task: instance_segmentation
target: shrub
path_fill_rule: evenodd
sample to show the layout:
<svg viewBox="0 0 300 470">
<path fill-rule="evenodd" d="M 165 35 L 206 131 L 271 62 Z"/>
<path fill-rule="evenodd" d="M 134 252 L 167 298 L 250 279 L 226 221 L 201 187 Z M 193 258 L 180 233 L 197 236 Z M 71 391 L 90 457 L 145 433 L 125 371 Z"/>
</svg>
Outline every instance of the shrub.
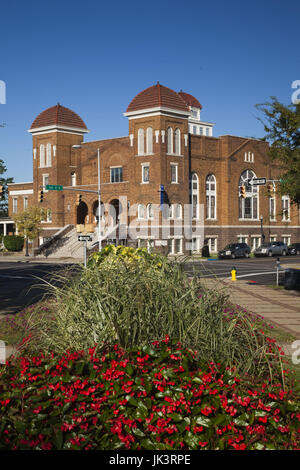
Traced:
<svg viewBox="0 0 300 470">
<path fill-rule="evenodd" d="M 161 268 L 162 262 L 162 256 L 158 254 L 149 253 L 146 248 L 137 248 L 137 249 L 130 247 L 108 245 L 99 252 L 95 252 L 89 257 L 88 264 L 89 267 L 99 266 L 104 263 L 119 263 L 120 261 L 124 262 L 128 264 L 137 262 L 142 263 L 146 265 L 154 265 Z"/>
<path fill-rule="evenodd" d="M 0 368 L 0 407 L 1 413 L 0 436 L 0 449 L 34 449 L 53 450 L 60 449 L 113 450 L 117 449 L 148 450 L 213 449 L 228 450 L 299 449 L 299 434 L 300 406 L 291 390 L 283 390 L 279 384 L 271 384 L 267 381 L 258 384 L 245 377 L 241 378 L 235 370 L 213 363 L 204 362 L 197 352 L 169 342 L 167 337 L 161 342 L 156 342 L 149 346 L 131 349 L 126 352 L 118 346 L 99 349 L 93 347 L 88 351 L 66 352 L 59 357 L 41 354 L 34 357 L 21 357 Z"/>
<path fill-rule="evenodd" d="M 166 335 L 181 342 L 184 347 L 197 348 L 202 358 L 208 361 L 220 362 L 226 366 L 235 366 L 242 372 L 252 371 L 256 374 L 264 374 L 268 371 L 272 371 L 272 364 L 276 365 L 279 353 L 275 345 L 257 328 L 255 320 L 242 311 L 238 311 L 230 318 L 227 307 L 228 297 L 226 291 L 215 291 L 205 290 L 197 276 L 189 279 L 179 263 L 172 264 L 160 256 L 159 265 L 152 262 L 152 256 L 149 263 L 134 259 L 129 262 L 121 258 L 116 262 L 101 262 L 99 268 L 94 263 L 86 269 L 82 269 L 80 276 L 71 280 L 62 288 L 55 285 L 49 287 L 56 303 L 47 311 L 40 312 L 38 308 L 28 321 L 29 329 L 32 339 L 28 346 L 32 352 L 51 351 L 62 353 L 67 349 L 71 351 L 90 348 L 96 343 L 118 342 L 122 348 L 148 345 L 150 341 L 161 340 Z"/>
<path fill-rule="evenodd" d="M 3 237 L 3 240 L 5 248 L 9 251 L 20 251 L 23 249 L 24 243 L 24 238 L 20 236 L 16 235 L 8 235 Z"/>
</svg>

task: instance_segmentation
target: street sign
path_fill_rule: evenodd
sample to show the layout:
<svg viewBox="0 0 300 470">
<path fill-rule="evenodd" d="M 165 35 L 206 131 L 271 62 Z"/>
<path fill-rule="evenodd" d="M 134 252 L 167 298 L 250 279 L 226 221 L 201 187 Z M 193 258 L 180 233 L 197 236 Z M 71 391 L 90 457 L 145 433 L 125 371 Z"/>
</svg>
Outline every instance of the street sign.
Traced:
<svg viewBox="0 0 300 470">
<path fill-rule="evenodd" d="M 266 184 L 266 178 L 251 178 L 253 179 L 249 180 L 248 184 L 253 185 L 253 186 L 256 185 L 262 185 Z"/>
<path fill-rule="evenodd" d="M 78 241 L 92 241 L 92 237 L 88 235 L 79 235 L 78 237 Z"/>
<path fill-rule="evenodd" d="M 45 189 L 48 190 L 61 190 L 59 191 L 63 190 L 63 186 L 61 185 L 46 185 Z"/>
</svg>

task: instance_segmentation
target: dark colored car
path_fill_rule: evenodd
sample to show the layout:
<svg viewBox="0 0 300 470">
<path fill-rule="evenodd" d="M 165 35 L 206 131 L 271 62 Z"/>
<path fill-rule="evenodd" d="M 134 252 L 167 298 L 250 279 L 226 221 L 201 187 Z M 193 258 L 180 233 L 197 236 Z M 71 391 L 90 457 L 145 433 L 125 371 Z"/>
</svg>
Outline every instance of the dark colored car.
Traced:
<svg viewBox="0 0 300 470">
<path fill-rule="evenodd" d="M 300 255 L 300 243 L 294 243 L 290 245 L 288 247 L 288 255 Z"/>
<path fill-rule="evenodd" d="M 270 256 L 270 257 L 274 255 L 281 256 L 286 256 L 288 252 L 288 248 L 287 245 L 282 242 L 278 242 L 274 241 L 274 242 L 265 243 L 260 246 L 254 250 L 254 255 L 255 257 L 262 256 Z"/>
<path fill-rule="evenodd" d="M 219 251 L 218 254 L 219 259 L 227 258 L 231 258 L 234 259 L 239 257 L 243 257 L 248 258 L 250 254 L 251 250 L 249 246 L 245 243 L 231 243 L 233 244 L 228 244 L 224 249 Z"/>
</svg>

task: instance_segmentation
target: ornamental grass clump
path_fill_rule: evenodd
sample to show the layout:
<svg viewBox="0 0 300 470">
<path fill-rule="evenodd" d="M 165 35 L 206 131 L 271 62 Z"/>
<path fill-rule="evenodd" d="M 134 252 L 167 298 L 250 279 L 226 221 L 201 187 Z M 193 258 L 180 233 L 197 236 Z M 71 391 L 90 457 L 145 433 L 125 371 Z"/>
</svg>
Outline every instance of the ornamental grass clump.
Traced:
<svg viewBox="0 0 300 470">
<path fill-rule="evenodd" d="M 153 341 L 159 341 L 167 335 L 171 338 L 180 342 L 184 347 L 196 349 L 204 360 L 218 362 L 230 367 L 234 366 L 241 372 L 251 372 L 257 375 L 272 371 L 280 356 L 276 345 L 268 340 L 256 327 L 254 321 L 242 312 L 238 312 L 230 320 L 224 313 L 229 298 L 225 290 L 206 290 L 197 276 L 188 278 L 179 263 L 171 263 L 162 256 L 152 255 L 140 257 L 130 256 L 130 261 L 116 253 L 109 262 L 91 262 L 87 268 L 83 268 L 77 277 L 71 278 L 61 287 L 61 280 L 48 285 L 48 289 L 54 298 L 48 311 L 36 311 L 29 320 L 31 341 L 25 343 L 32 352 L 44 352 L 53 351 L 60 354 L 67 350 L 86 350 L 96 343 L 100 349 L 103 344 L 118 342 L 122 348 L 143 347 Z"/>
</svg>

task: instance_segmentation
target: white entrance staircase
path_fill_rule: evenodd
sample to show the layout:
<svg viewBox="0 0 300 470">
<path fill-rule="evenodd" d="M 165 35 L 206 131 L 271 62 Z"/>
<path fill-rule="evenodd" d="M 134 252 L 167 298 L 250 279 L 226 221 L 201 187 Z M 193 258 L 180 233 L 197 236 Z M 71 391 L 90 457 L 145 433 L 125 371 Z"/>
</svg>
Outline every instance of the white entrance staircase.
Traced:
<svg viewBox="0 0 300 470">
<path fill-rule="evenodd" d="M 71 225 L 67 225 L 56 233 L 52 238 L 40 246 L 36 251 L 36 258 L 65 258 L 84 259 L 84 251 L 85 243 L 77 240 L 79 235 L 83 235 L 86 233 L 78 232 L 75 226 Z M 115 240 L 117 232 L 118 226 L 111 225 L 104 228 L 104 233 L 102 233 L 102 246 L 104 246 L 111 241 Z M 87 233 L 92 239 L 92 241 L 87 242 L 87 250 L 98 251 L 98 232 L 96 227 L 94 233 Z"/>
<path fill-rule="evenodd" d="M 76 227 L 70 225 L 65 227 L 54 235 L 54 237 L 49 241 L 45 243 L 40 247 L 36 256 L 38 258 L 71 258 L 78 259 L 83 258 L 84 254 L 84 247 L 85 243 L 78 240 L 78 235 L 81 234 L 77 232 Z M 97 232 L 87 234 L 92 238 L 93 241 L 87 242 L 87 250 L 91 249 L 93 245 L 97 240 Z"/>
</svg>

